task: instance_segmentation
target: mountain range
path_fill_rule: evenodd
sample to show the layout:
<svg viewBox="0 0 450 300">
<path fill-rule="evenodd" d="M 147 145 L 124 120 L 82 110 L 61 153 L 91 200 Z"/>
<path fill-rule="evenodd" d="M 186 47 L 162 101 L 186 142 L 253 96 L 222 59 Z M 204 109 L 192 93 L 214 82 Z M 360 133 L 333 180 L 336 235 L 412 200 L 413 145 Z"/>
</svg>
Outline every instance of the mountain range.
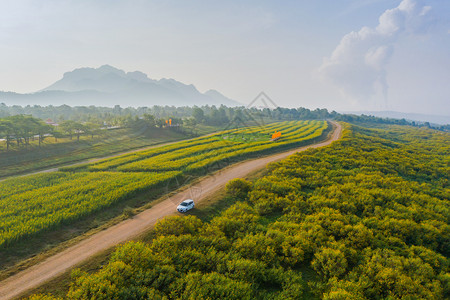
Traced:
<svg viewBox="0 0 450 300">
<path fill-rule="evenodd" d="M 191 106 L 196 105 L 217 105 L 238 106 L 242 104 L 223 95 L 217 91 L 211 90 L 204 93 L 199 92 L 193 84 L 188 85 L 173 79 L 164 79 L 157 80 L 151 79 L 144 73 L 139 71 L 127 72 L 108 65 L 104 65 L 98 68 L 80 68 L 64 74 L 62 79 L 43 89 L 34 93 L 22 94 L 11 92 L 0 92 L 0 101 L 8 105 L 54 105 L 87 106 L 91 105 L 111 107 L 115 105 L 141 107 L 157 105 Z"/>
</svg>

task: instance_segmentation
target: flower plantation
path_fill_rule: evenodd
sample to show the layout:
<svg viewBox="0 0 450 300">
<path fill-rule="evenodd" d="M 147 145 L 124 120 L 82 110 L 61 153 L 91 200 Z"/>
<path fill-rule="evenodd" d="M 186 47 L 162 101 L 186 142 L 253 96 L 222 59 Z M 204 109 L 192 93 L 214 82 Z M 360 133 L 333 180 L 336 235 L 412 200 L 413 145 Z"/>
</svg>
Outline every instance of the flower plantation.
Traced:
<svg viewBox="0 0 450 300">
<path fill-rule="evenodd" d="M 123 155 L 93 163 L 63 168 L 58 172 L 34 175 L 6 180 L 0 183 L 0 247 L 6 247 L 17 241 L 42 232 L 52 230 L 63 224 L 69 224 L 138 194 L 138 193 L 155 189 L 176 177 L 188 173 L 203 174 L 209 171 L 211 166 L 220 163 L 222 165 L 247 158 L 295 147 L 318 140 L 325 136 L 328 125 L 326 121 L 290 121 L 262 126 L 228 130 L 212 135 Z M 283 131 L 283 138 L 276 142 L 271 142 L 270 137 L 274 130 Z M 258 135 L 258 140 L 242 139 L 238 137 Z M 231 140 L 224 138 L 232 135 L 236 137 Z M 267 136 L 267 140 L 261 140 L 262 136 Z"/>
<path fill-rule="evenodd" d="M 49 176 L 48 174 L 32 176 L 21 180 L 26 182 L 15 192 L 11 190 L 10 194 L 6 197 L 2 196 L 0 203 L 0 247 L 25 237 L 83 217 L 123 199 L 129 197 L 142 190 L 150 188 L 180 174 L 180 172 L 140 173 L 120 173 L 116 172 L 76 173 L 72 174 L 61 172 L 56 172 Z M 8 181 L 0 183 L 0 188 L 7 187 L 12 184 Z M 27 181 L 37 182 L 38 186 L 31 185 Z"/>
<path fill-rule="evenodd" d="M 403 126 L 384 126 L 369 128 L 347 124 L 343 139 L 329 146 L 297 153 L 282 161 L 269 165 L 266 174 L 252 182 L 241 179 L 231 180 L 226 187 L 226 196 L 221 200 L 230 206 L 220 210 L 210 219 L 202 220 L 194 216 L 174 216 L 161 219 L 144 242 L 130 242 L 117 247 L 107 263 L 97 271 L 90 273 L 77 270 L 72 273 L 72 283 L 62 298 L 47 295 L 35 296 L 32 300 L 43 299 L 271 299 L 450 299 L 450 229 L 449 180 L 450 134 Z"/>
</svg>

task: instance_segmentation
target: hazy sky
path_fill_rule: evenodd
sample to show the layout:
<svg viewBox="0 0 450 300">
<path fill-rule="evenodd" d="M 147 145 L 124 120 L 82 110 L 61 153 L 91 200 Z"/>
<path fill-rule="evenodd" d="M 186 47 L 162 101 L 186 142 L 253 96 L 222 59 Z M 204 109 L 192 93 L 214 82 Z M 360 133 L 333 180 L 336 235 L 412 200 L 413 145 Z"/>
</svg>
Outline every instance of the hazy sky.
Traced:
<svg viewBox="0 0 450 300">
<path fill-rule="evenodd" d="M 62 77 L 63 73 L 81 67 L 97 67 L 108 64 L 127 71 L 142 71 L 154 79 L 173 78 L 188 84 L 192 83 L 201 91 L 215 89 L 243 103 L 249 103 L 261 91 L 265 91 L 278 105 L 292 107 L 325 108 L 337 110 L 389 110 L 450 115 L 450 0 L 358 0 L 232 1 L 56 0 L 0 0 L 0 91 L 34 92 L 51 84 Z"/>
</svg>

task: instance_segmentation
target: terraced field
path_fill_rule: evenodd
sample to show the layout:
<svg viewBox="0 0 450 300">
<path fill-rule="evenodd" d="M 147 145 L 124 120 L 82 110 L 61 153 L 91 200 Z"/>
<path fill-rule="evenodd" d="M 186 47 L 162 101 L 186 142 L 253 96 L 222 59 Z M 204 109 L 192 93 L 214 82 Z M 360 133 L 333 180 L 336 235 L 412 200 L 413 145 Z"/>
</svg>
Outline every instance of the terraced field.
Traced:
<svg viewBox="0 0 450 300">
<path fill-rule="evenodd" d="M 35 175 L 0 182 L 0 247 L 5 247 L 29 236 L 56 228 L 87 216 L 143 191 L 147 191 L 163 184 L 174 177 L 186 174 L 203 174 L 237 161 L 308 144 L 322 137 L 328 125 L 326 121 L 290 121 L 263 126 L 224 131 L 214 135 L 124 155 L 84 165 L 65 168 L 61 171 L 52 173 Z M 282 138 L 274 142 L 270 141 L 271 134 L 276 130 L 282 132 Z"/>
<path fill-rule="evenodd" d="M 92 171 L 110 171 L 133 172 L 173 170 L 203 171 L 212 165 L 226 161 L 234 161 L 258 154 L 264 154 L 298 145 L 303 142 L 320 137 L 327 126 L 326 121 L 291 121 L 287 122 L 277 123 L 261 127 L 254 127 L 224 131 L 211 136 L 200 138 L 163 147 L 156 148 L 146 151 L 119 156 L 112 159 L 107 159 L 88 165 L 65 168 L 65 171 L 85 170 Z M 276 142 L 270 142 L 270 137 L 275 130 L 282 131 L 282 138 Z"/>
</svg>

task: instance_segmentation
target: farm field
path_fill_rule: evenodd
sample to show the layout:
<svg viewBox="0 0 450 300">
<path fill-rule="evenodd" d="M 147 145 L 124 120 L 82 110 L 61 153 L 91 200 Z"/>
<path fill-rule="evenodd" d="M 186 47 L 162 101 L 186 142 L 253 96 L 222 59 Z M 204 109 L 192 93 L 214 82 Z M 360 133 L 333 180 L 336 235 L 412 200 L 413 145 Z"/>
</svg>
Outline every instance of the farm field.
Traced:
<svg viewBox="0 0 450 300">
<path fill-rule="evenodd" d="M 155 148 L 145 151 L 123 155 L 110 159 L 101 160 L 95 163 L 63 168 L 64 171 L 111 171 L 134 172 L 170 170 L 181 170 L 193 172 L 208 172 L 210 168 L 217 168 L 224 164 L 254 155 L 259 155 L 300 145 L 313 139 L 319 138 L 328 125 L 325 121 L 288 121 L 260 127 L 252 127 L 248 129 L 236 129 L 224 131 L 207 137 L 203 137 L 162 147 Z M 276 130 L 281 130 L 283 134 L 282 139 L 274 143 L 269 142 L 271 134 Z M 261 136 L 266 136 L 265 140 L 261 140 Z"/>
<path fill-rule="evenodd" d="M 153 145 L 185 139 L 187 135 L 169 130 L 155 128 L 154 130 L 144 133 L 137 133 L 128 128 L 121 128 L 112 130 L 105 130 L 100 138 L 98 135 L 93 138 L 86 136 L 81 136 L 79 142 L 75 137 L 72 141 L 68 138 L 59 138 L 57 143 L 53 138 L 47 138 L 41 147 L 37 147 L 37 141 L 31 141 L 30 146 L 25 149 L 13 149 L 7 152 L 4 146 L 5 142 L 0 142 L 0 178 L 28 173 L 48 168 L 55 167 L 76 162 L 95 158 Z"/>
<path fill-rule="evenodd" d="M 138 194 L 164 184 L 175 177 L 190 174 L 204 174 L 237 161 L 311 143 L 323 137 L 329 125 L 324 121 L 290 121 L 259 127 L 229 130 L 209 136 L 124 155 L 90 164 L 64 168 L 59 172 L 48 173 L 7 180 L 0 183 L 1 194 L 0 199 L 0 247 L 7 247 L 27 237 L 52 230 L 63 224 L 69 224 Z M 270 142 L 270 136 L 276 130 L 283 132 L 282 138 L 275 142 Z M 267 135 L 267 139 L 263 140 L 262 135 Z"/>
<path fill-rule="evenodd" d="M 199 207 L 187 216 L 172 216 L 160 220 L 142 241 L 135 241 L 119 246 L 97 270 L 73 270 L 71 282 L 53 295 L 70 299 L 97 298 L 176 299 L 449 299 L 450 228 L 449 223 L 449 173 L 450 141 L 448 133 L 402 126 L 383 126 L 368 128 L 345 123 L 343 138 L 327 147 L 305 150 L 271 165 L 264 175 L 254 180 L 234 179 L 228 183 L 220 201 L 225 204 L 213 215 L 208 215 Z M 32 299 L 60 299 L 46 294 Z M 52 287 L 48 286 L 44 293 L 52 292 Z"/>
</svg>

